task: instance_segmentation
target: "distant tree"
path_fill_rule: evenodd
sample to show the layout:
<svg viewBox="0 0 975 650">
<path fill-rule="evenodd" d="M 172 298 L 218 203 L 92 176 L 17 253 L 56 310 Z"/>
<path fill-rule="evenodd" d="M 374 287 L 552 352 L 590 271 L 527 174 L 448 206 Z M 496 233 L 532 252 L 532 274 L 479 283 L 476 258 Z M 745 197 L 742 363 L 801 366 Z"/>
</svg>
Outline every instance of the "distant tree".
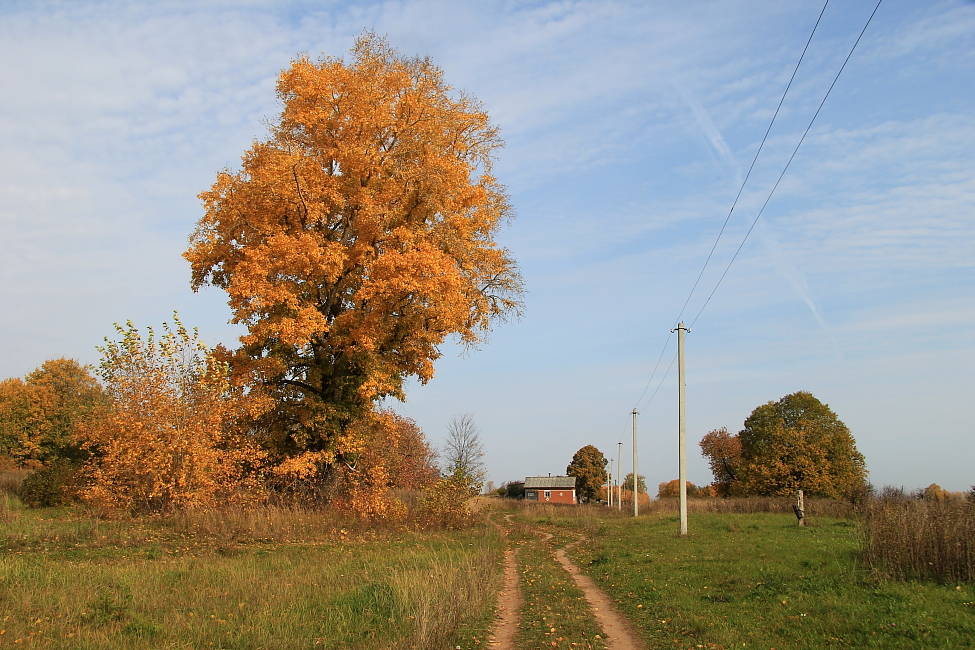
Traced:
<svg viewBox="0 0 975 650">
<path fill-rule="evenodd" d="M 623 490 L 632 491 L 633 489 L 633 475 L 632 472 L 626 475 L 623 481 L 623 485 L 622 486 Z M 646 480 L 644 475 L 638 475 L 637 486 L 640 494 L 647 494 Z"/>
<path fill-rule="evenodd" d="M 608 475 L 606 469 L 608 462 L 602 452 L 592 445 L 586 445 L 578 450 L 574 455 L 566 470 L 567 475 L 576 477 L 576 493 L 580 501 L 587 502 L 596 500 L 601 486 L 606 483 Z"/>
<path fill-rule="evenodd" d="M 505 498 L 518 499 L 523 498 L 525 490 L 523 481 L 511 481 L 506 484 L 505 489 Z"/>
<path fill-rule="evenodd" d="M 800 391 L 756 408 L 746 420 L 743 429 L 738 435 L 741 446 L 741 462 L 736 481 L 744 494 L 767 495 L 792 495 L 800 488 L 810 495 L 834 498 L 851 498 L 862 491 L 866 481 L 865 459 L 858 451 L 850 431 L 831 409 L 808 392 Z"/>
<path fill-rule="evenodd" d="M 726 497 L 731 495 L 740 471 L 741 461 L 741 442 L 739 436 L 730 434 L 725 427 L 711 431 L 703 437 L 699 444 L 703 454 L 708 460 L 714 479 L 713 485 L 718 496 Z"/>
<path fill-rule="evenodd" d="M 922 490 L 922 498 L 926 500 L 941 501 L 945 500 L 948 496 L 947 491 L 937 484 L 933 483 Z"/>
<path fill-rule="evenodd" d="M 79 425 L 106 405 L 107 399 L 100 385 L 87 369 L 74 360 L 60 358 L 47 361 L 26 376 L 25 380 L 13 378 L 0 381 L 0 454 L 11 456 L 22 464 L 47 463 L 59 458 L 79 459 L 84 456 L 78 437 Z"/>
<path fill-rule="evenodd" d="M 447 476 L 463 477 L 474 487 L 479 491 L 486 475 L 486 468 L 484 464 L 485 455 L 477 427 L 471 414 L 456 415 L 449 423 L 443 456 L 445 464 L 443 468 L 444 472 Z"/>
<path fill-rule="evenodd" d="M 679 497 L 679 479 L 674 479 L 670 481 L 658 484 L 658 498 L 674 498 Z M 700 487 L 689 481 L 686 481 L 686 491 L 688 498 L 704 498 L 714 496 L 711 486 L 706 486 Z"/>
<path fill-rule="evenodd" d="M 30 392 L 21 378 L 9 378 L 0 381 L 0 455 L 11 458 L 20 463 L 24 462 L 33 455 L 34 447 L 31 442 L 31 432 L 36 421 L 31 403 Z"/>
<path fill-rule="evenodd" d="M 495 493 L 496 489 L 494 481 L 488 481 L 486 483 L 484 489 L 484 493 L 489 495 L 490 494 Z"/>
</svg>

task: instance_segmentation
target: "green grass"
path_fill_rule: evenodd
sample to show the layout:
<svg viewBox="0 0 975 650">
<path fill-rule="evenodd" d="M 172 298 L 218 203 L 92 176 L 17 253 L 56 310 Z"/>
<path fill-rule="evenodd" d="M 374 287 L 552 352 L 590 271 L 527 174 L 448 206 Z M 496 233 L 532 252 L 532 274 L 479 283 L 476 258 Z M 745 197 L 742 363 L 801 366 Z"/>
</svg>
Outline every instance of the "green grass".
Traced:
<svg viewBox="0 0 975 650">
<path fill-rule="evenodd" d="M 472 648 L 482 646 L 491 619 L 500 578 L 501 541 L 493 532 L 482 528 L 446 533 L 390 533 L 364 532 L 326 536 L 307 543 L 221 543 L 167 527 L 165 522 L 107 522 L 91 519 L 72 509 L 25 510 L 18 507 L 10 508 L 0 536 L 0 646 L 47 648 L 379 648 Z"/>
<path fill-rule="evenodd" d="M 526 526 L 516 526 L 511 536 L 517 549 L 519 566 L 519 582 L 524 601 L 520 614 L 520 627 L 517 643 L 521 648 L 605 648 L 604 635 L 582 593 L 576 586 L 570 575 L 558 564 L 552 554 L 553 546 L 544 542 Z"/>
<path fill-rule="evenodd" d="M 859 530 L 854 521 L 818 518 L 807 528 L 797 528 L 793 516 L 776 514 L 699 514 L 691 518 L 691 535 L 684 539 L 676 537 L 676 517 L 604 518 L 594 522 L 566 516 L 561 523 L 585 532 L 590 541 L 573 551 L 575 561 L 615 600 L 622 612 L 641 628 L 653 647 L 693 647 L 819 648 L 823 647 L 892 648 L 975 648 L 975 589 L 971 586 L 881 580 L 859 566 Z"/>
</svg>

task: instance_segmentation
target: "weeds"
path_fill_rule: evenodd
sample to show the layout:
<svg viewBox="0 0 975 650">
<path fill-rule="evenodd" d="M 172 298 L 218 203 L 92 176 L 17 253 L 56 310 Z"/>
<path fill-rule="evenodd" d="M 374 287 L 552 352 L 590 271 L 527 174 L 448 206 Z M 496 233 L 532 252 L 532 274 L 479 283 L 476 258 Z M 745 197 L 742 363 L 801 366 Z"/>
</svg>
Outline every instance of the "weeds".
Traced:
<svg viewBox="0 0 975 650">
<path fill-rule="evenodd" d="M 931 579 L 946 583 L 975 582 L 975 503 L 961 499 L 935 499 L 887 498 L 873 501 L 866 510 L 863 527 L 863 558 L 868 565 L 884 575 L 901 579 Z"/>
</svg>

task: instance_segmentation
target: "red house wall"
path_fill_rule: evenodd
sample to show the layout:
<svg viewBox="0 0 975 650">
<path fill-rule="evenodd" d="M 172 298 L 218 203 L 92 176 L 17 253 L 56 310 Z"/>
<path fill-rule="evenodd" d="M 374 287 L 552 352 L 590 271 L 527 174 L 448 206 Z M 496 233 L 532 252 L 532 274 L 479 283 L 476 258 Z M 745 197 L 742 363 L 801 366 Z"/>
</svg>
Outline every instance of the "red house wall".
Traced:
<svg viewBox="0 0 975 650">
<path fill-rule="evenodd" d="M 526 491 L 526 499 L 540 503 L 551 503 L 576 504 L 574 489 L 558 488 L 553 488 L 548 490 L 540 488 L 532 488 Z M 537 494 L 537 499 L 528 499 L 527 491 L 535 491 Z M 549 492 L 551 496 L 545 499 L 545 492 Z"/>
</svg>

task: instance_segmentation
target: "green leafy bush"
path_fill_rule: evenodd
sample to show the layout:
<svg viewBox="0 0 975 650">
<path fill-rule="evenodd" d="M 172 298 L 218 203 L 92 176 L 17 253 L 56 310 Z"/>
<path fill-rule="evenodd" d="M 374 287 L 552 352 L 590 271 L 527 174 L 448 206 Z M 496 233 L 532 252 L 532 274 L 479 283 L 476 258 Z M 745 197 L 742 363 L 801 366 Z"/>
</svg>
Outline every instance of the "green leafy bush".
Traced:
<svg viewBox="0 0 975 650">
<path fill-rule="evenodd" d="M 76 499 L 77 489 L 80 484 L 81 463 L 65 459 L 58 459 L 45 466 L 40 468 L 25 477 L 18 490 L 18 495 L 25 505 L 33 508 L 59 506 L 72 502 Z"/>
</svg>

